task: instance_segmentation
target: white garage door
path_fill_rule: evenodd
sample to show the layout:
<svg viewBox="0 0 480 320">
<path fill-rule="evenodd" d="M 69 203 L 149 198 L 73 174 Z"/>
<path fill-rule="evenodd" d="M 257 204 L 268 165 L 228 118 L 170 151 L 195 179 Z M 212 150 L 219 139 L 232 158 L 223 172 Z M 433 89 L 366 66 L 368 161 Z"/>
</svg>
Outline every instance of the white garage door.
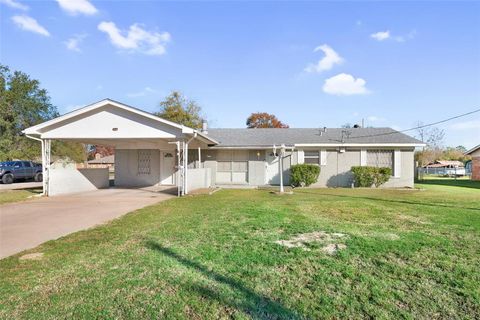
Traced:
<svg viewBox="0 0 480 320">
<path fill-rule="evenodd" d="M 233 150 L 231 151 L 218 151 L 217 156 L 217 167 L 216 182 L 220 184 L 248 184 L 248 151 L 240 150 Z"/>
</svg>

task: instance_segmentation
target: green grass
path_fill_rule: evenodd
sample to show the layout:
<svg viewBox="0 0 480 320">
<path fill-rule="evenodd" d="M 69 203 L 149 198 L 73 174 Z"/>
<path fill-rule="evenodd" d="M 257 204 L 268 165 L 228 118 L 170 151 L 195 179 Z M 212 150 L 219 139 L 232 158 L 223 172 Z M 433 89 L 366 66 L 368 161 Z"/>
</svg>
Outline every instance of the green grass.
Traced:
<svg viewBox="0 0 480 320">
<path fill-rule="evenodd" d="M 129 214 L 109 224 L 49 242 L 31 251 L 45 253 L 42 261 L 19 260 L 19 255 L 0 261 L 0 318 L 51 319 L 63 318 L 104 319 L 209 319 L 224 318 L 247 319 L 343 318 L 474 319 L 480 316 L 480 189 L 432 185 L 418 185 L 427 190 L 313 189 L 295 190 L 294 195 L 275 195 L 266 190 L 223 190 L 213 194 L 173 199 Z M 342 241 L 347 247 L 333 255 L 324 254 L 320 245 L 311 245 L 309 252 L 299 248 L 288 249 L 274 242 L 311 231 L 341 232 L 349 236 Z"/>
<path fill-rule="evenodd" d="M 440 185 L 449 186 L 464 187 L 480 189 L 480 181 L 476 181 L 469 179 L 471 178 L 464 177 L 460 177 L 455 180 L 454 178 L 438 177 L 433 176 L 429 176 L 418 182 L 422 184 L 435 185 Z"/>
<path fill-rule="evenodd" d="M 30 197 L 42 193 L 42 189 L 26 189 L 24 190 L 12 190 L 0 191 L 0 204 L 22 201 L 26 200 Z"/>
</svg>

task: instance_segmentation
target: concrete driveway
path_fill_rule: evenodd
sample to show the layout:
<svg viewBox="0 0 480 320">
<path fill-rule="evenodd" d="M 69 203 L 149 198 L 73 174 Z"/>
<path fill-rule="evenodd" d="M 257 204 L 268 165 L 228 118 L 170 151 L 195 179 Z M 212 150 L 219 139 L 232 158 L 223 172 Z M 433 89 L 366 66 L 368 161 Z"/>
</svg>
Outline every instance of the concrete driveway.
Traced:
<svg viewBox="0 0 480 320">
<path fill-rule="evenodd" d="M 29 189 L 38 188 L 42 188 L 43 185 L 42 182 L 34 182 L 28 181 L 22 182 L 24 181 L 20 182 L 16 182 L 11 184 L 6 184 L 0 183 L 0 191 L 11 190 Z"/>
<path fill-rule="evenodd" d="M 41 243 L 61 237 L 74 232 L 92 227 L 112 220 L 137 209 L 174 197 L 170 190 L 142 189 L 120 189 L 112 188 L 70 195 L 41 198 L 23 202 L 0 205 L 0 259 L 37 246 Z"/>
</svg>

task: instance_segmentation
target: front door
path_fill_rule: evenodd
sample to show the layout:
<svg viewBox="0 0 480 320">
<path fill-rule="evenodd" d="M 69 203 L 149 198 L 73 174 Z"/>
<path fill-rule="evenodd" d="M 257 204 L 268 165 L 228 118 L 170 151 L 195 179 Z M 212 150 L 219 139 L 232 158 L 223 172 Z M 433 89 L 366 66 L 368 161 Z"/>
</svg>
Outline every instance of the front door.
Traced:
<svg viewBox="0 0 480 320">
<path fill-rule="evenodd" d="M 174 183 L 174 175 L 175 159 L 175 155 L 174 151 L 161 151 L 160 154 L 160 177 L 161 185 L 173 185 Z"/>
<path fill-rule="evenodd" d="M 276 185 L 280 183 L 279 168 L 279 159 L 278 155 L 274 154 L 273 151 L 267 150 L 266 153 L 266 176 L 265 174 L 266 180 L 266 184 L 269 184 Z"/>
</svg>

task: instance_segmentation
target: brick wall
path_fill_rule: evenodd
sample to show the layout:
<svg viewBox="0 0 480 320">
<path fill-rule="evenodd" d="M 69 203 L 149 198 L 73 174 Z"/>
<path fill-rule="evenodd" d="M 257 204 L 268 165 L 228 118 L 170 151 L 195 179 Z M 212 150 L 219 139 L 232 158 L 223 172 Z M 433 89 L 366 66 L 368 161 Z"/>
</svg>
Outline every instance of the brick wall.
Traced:
<svg viewBox="0 0 480 320">
<path fill-rule="evenodd" d="M 472 160 L 472 180 L 480 180 L 480 157 L 473 157 Z"/>
</svg>

